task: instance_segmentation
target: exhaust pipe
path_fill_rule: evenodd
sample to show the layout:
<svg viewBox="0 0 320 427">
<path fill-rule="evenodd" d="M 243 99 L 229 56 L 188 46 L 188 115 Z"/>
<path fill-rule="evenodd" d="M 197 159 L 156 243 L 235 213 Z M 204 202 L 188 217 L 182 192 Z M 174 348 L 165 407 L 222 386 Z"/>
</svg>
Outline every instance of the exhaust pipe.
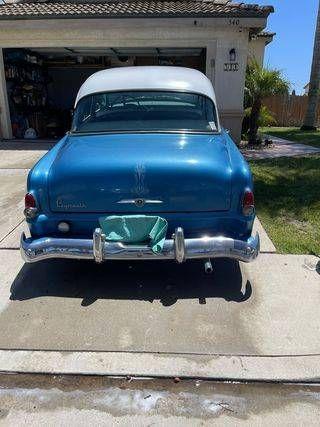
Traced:
<svg viewBox="0 0 320 427">
<path fill-rule="evenodd" d="M 211 274 L 213 271 L 213 267 L 210 259 L 207 259 L 207 261 L 205 261 L 204 265 L 204 269 L 206 274 Z"/>
</svg>

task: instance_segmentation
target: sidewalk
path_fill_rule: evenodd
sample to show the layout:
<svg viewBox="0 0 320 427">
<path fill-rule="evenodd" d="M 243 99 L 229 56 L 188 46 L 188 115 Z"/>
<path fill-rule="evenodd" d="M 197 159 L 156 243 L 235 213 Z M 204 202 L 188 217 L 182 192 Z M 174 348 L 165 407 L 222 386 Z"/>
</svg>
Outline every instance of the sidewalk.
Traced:
<svg viewBox="0 0 320 427">
<path fill-rule="evenodd" d="M 292 157 L 320 153 L 320 148 L 298 143 L 291 141 L 268 135 L 263 135 L 273 141 L 273 146 L 269 148 L 255 149 L 242 149 L 241 151 L 244 156 L 247 160 L 251 160 L 266 159 L 282 157 Z"/>
</svg>

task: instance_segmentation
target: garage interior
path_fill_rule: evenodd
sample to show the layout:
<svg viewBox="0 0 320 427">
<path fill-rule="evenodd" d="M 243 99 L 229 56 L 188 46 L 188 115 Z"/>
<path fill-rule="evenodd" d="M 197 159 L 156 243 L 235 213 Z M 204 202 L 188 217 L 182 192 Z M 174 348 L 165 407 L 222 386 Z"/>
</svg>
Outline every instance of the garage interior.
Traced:
<svg viewBox="0 0 320 427">
<path fill-rule="evenodd" d="M 189 67 L 205 72 L 206 54 L 206 48 L 85 48 L 64 47 L 60 48 L 10 49 L 4 49 L 4 58 L 5 74 L 13 138 L 18 139 L 56 139 L 62 137 L 70 128 L 75 97 L 80 86 L 90 75 L 97 71 L 114 67 L 148 65 L 169 65 Z"/>
</svg>

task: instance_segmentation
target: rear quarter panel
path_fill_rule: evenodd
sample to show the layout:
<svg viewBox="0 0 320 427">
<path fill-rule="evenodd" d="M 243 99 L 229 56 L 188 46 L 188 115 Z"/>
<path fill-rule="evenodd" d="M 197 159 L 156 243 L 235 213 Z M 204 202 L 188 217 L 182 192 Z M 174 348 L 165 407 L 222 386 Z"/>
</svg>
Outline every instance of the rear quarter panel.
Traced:
<svg viewBox="0 0 320 427">
<path fill-rule="evenodd" d="M 34 195 L 40 208 L 41 212 L 49 213 L 48 186 L 48 179 L 51 166 L 55 160 L 58 153 L 61 148 L 64 144 L 66 137 L 64 137 L 36 163 L 30 171 L 28 175 L 27 182 L 27 188 L 28 192 L 32 192 Z"/>
<path fill-rule="evenodd" d="M 227 133 L 224 130 L 223 132 L 232 170 L 232 205 L 235 210 L 239 207 L 239 203 L 241 204 L 243 194 L 246 189 L 253 191 L 253 181 L 252 174 L 250 168 L 248 164 L 241 153 L 236 145 Z"/>
</svg>

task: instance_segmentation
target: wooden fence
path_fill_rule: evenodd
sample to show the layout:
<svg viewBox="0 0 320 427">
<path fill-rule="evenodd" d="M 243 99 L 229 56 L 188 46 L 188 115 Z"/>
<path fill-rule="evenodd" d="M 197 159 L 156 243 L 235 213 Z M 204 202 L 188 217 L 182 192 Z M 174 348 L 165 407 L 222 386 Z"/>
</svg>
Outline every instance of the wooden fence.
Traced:
<svg viewBox="0 0 320 427">
<path fill-rule="evenodd" d="M 303 122 L 306 111 L 308 98 L 307 96 L 285 95 L 275 96 L 264 100 L 264 104 L 270 111 L 274 117 L 277 122 L 277 126 L 301 126 Z M 320 106 L 319 104 L 317 118 L 318 116 L 317 124 L 319 127 L 320 123 Z"/>
</svg>

